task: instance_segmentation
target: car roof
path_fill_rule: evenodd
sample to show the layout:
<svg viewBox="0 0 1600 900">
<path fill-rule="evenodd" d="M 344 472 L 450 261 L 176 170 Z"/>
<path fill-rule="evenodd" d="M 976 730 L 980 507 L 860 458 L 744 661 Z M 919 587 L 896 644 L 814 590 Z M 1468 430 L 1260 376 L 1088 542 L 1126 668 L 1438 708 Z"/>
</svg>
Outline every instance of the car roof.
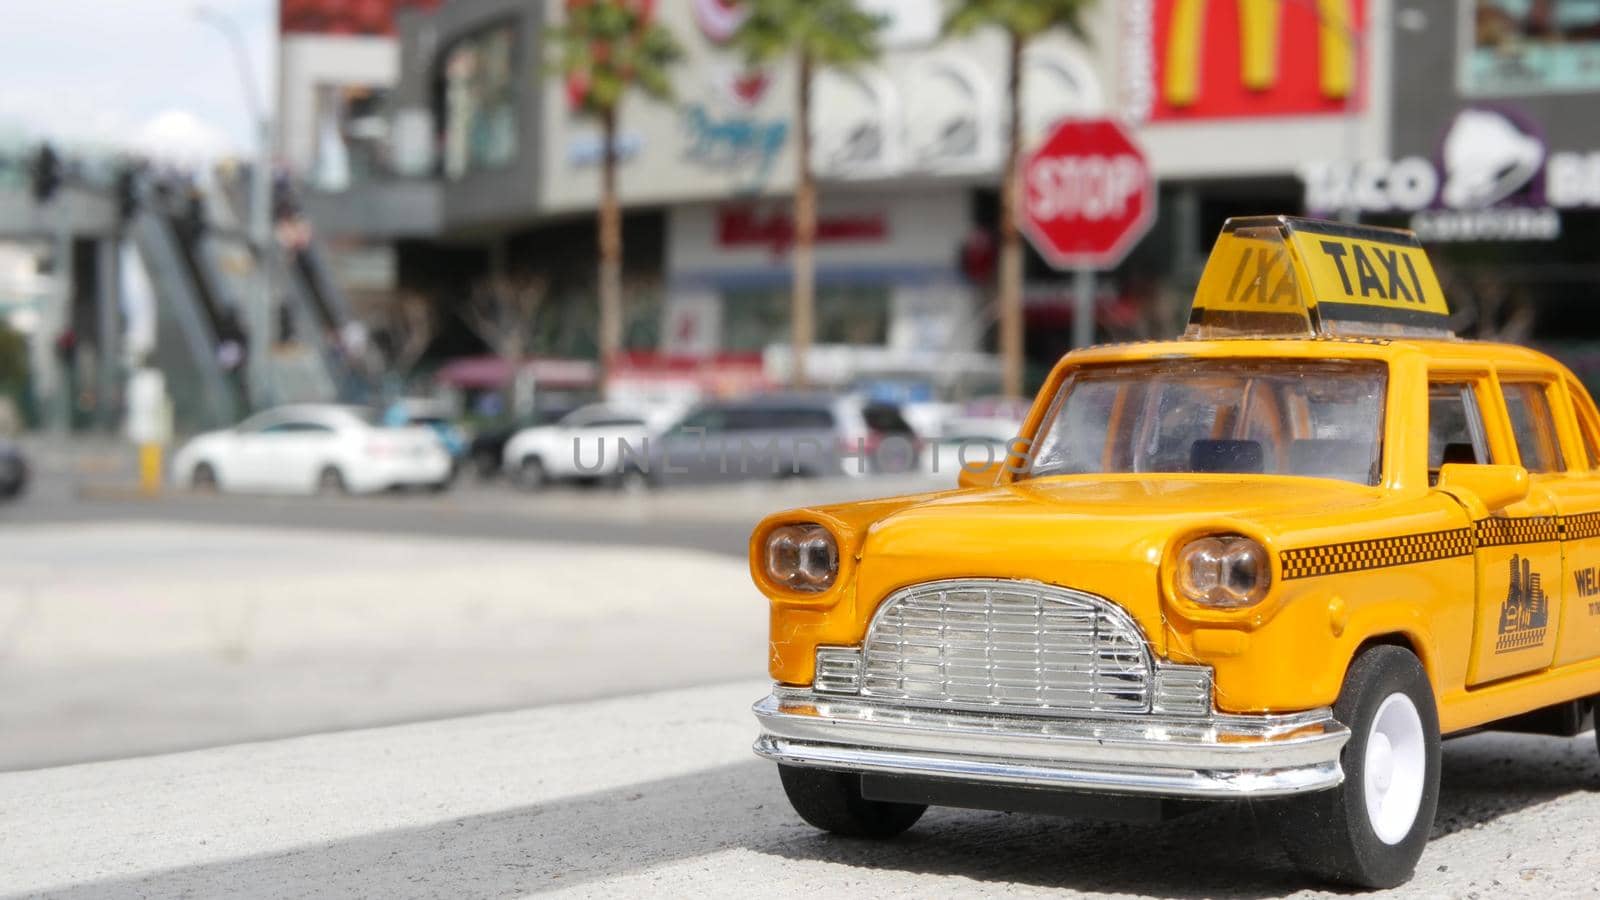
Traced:
<svg viewBox="0 0 1600 900">
<path fill-rule="evenodd" d="M 836 404 L 850 401 L 850 395 L 844 395 L 821 393 L 770 393 L 736 399 L 712 401 L 702 404 L 700 408 L 735 409 L 833 409 Z"/>
<path fill-rule="evenodd" d="M 1521 365 L 1565 372 L 1565 367 L 1552 357 L 1530 348 L 1504 343 L 1456 339 L 1383 338 L 1367 337 L 1313 337 L 1265 338 L 1242 337 L 1198 340 L 1185 339 L 1101 345 L 1071 352 L 1062 358 L 1061 365 L 1095 364 L 1111 362 L 1191 357 L 1257 359 L 1279 357 L 1310 359 L 1379 359 L 1390 361 L 1408 355 L 1424 357 L 1428 360 Z"/>
<path fill-rule="evenodd" d="M 259 417 L 283 419 L 300 418 L 354 420 L 364 423 L 369 412 L 367 408 L 353 405 L 300 403 L 280 406 L 267 409 L 250 417 L 252 419 Z"/>
</svg>

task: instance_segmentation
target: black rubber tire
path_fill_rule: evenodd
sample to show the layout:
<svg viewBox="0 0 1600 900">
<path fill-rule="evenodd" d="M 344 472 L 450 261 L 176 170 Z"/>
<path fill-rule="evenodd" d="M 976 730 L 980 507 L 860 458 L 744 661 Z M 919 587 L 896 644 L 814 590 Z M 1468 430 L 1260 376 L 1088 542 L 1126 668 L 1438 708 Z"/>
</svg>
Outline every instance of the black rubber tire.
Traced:
<svg viewBox="0 0 1600 900">
<path fill-rule="evenodd" d="M 348 486 L 340 470 L 335 466 L 330 465 L 323 468 L 319 474 L 317 484 L 317 493 L 321 496 L 341 496 L 348 493 Z"/>
<path fill-rule="evenodd" d="M 841 836 L 874 839 L 892 838 L 911 828 L 925 812 L 927 806 L 869 800 L 861 795 L 858 775 L 820 769 L 779 764 L 778 769 L 785 792 L 796 813 L 814 827 Z"/>
<path fill-rule="evenodd" d="M 1335 718 L 1352 730 L 1341 759 L 1346 780 L 1338 788 L 1279 801 L 1275 818 L 1281 842 L 1293 862 L 1305 874 L 1337 885 L 1370 889 L 1393 888 L 1409 880 L 1428 841 L 1436 815 L 1440 773 L 1440 739 L 1437 712 L 1430 682 L 1419 660 L 1407 649 L 1386 645 L 1369 648 L 1351 664 L 1334 710 Z M 1425 766 L 1420 804 L 1406 837 L 1391 845 L 1380 840 L 1369 820 L 1365 802 L 1367 746 L 1376 714 L 1384 699 L 1401 692 L 1414 704 L 1422 726 Z"/>
<path fill-rule="evenodd" d="M 549 484 L 549 479 L 547 471 L 541 459 L 536 456 L 527 456 L 522 459 L 516 473 L 516 483 L 518 488 L 524 491 L 535 492 L 545 489 Z"/>
<path fill-rule="evenodd" d="M 218 482 L 214 467 L 208 462 L 200 462 L 193 469 L 190 476 L 190 486 L 192 490 L 202 492 L 215 492 L 218 488 Z"/>
<path fill-rule="evenodd" d="M 613 483 L 617 490 L 625 494 L 642 495 L 649 493 L 655 489 L 656 484 L 646 472 L 636 468 L 627 468 L 615 476 Z"/>
<path fill-rule="evenodd" d="M 473 455 L 472 462 L 476 477 L 482 481 L 491 481 L 501 476 L 501 457 L 496 453 L 481 452 Z"/>
</svg>

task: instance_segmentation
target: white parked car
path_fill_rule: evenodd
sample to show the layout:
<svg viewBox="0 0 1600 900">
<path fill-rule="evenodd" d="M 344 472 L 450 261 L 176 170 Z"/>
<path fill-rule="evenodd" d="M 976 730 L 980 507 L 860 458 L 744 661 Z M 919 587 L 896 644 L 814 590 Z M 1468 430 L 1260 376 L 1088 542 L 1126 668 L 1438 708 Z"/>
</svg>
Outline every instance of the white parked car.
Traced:
<svg viewBox="0 0 1600 900">
<path fill-rule="evenodd" d="M 230 429 L 203 434 L 186 443 L 173 457 L 173 475 L 178 484 L 197 488 L 247 492 L 300 493 L 366 493 L 401 487 L 445 488 L 450 482 L 451 459 L 432 430 L 425 426 L 387 427 L 374 424 L 374 414 L 365 408 L 333 405 L 293 405 L 267 410 Z"/>
<path fill-rule="evenodd" d="M 648 452 L 647 440 L 657 437 L 681 416 L 682 407 L 666 406 L 648 410 L 598 403 L 579 407 L 555 423 L 522 429 L 507 441 L 503 454 L 503 469 L 521 488 L 537 491 L 553 482 L 608 479 L 617 475 L 624 441 L 640 457 Z"/>
</svg>

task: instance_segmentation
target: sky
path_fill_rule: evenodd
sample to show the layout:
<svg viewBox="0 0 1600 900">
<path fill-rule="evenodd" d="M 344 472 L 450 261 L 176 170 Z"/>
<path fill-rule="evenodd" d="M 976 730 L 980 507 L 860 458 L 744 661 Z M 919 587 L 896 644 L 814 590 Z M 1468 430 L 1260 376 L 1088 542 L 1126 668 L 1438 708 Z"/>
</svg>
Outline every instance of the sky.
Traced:
<svg viewBox="0 0 1600 900">
<path fill-rule="evenodd" d="M 268 77 L 275 62 L 277 0 L 0 0 L 5 22 L 0 29 L 0 145 L 47 138 L 68 145 L 136 149 L 185 161 L 254 152 L 254 131 L 231 46 L 217 28 L 203 23 L 195 13 L 202 6 L 233 19 L 245 36 L 259 87 L 270 107 L 273 81 Z"/>
</svg>

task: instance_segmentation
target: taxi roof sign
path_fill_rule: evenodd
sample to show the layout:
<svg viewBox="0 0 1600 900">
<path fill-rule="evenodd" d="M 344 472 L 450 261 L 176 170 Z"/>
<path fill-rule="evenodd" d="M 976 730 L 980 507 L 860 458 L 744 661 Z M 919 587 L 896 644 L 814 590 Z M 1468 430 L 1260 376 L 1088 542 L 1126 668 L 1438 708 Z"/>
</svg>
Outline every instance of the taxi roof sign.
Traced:
<svg viewBox="0 0 1600 900">
<path fill-rule="evenodd" d="M 1354 225 L 1285 216 L 1230 218 L 1224 225 L 1197 287 L 1185 337 L 1372 335 L 1450 337 L 1449 311 L 1435 272 L 1414 233 L 1401 229 Z"/>
</svg>

